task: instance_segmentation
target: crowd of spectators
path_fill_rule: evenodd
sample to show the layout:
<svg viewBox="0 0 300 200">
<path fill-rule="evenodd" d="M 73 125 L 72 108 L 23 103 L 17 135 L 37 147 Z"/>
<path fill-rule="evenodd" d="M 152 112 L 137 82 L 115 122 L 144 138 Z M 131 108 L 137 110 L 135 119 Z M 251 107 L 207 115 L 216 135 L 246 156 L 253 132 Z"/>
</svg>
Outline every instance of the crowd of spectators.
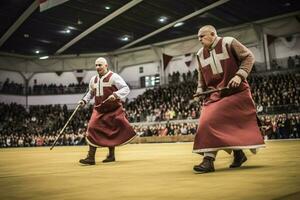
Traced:
<svg viewBox="0 0 300 200">
<path fill-rule="evenodd" d="M 283 139 L 300 138 L 300 113 L 294 113 L 292 114 L 265 115 L 259 115 L 259 119 L 261 124 L 262 129 L 266 130 L 266 132 L 262 131 L 266 139 Z M 177 123 L 169 122 L 163 124 L 143 125 L 135 125 L 134 127 L 137 133 L 141 136 L 151 136 L 182 135 L 186 135 L 195 134 L 198 126 L 197 120 L 190 121 Z"/>
<path fill-rule="evenodd" d="M 296 114 L 289 114 L 269 115 L 265 115 L 259 116 L 261 123 L 262 126 L 266 128 L 263 129 L 267 130 L 265 134 L 266 139 L 285 139 L 296 138 L 300 138 L 300 114 L 298 113 Z"/>
<path fill-rule="evenodd" d="M 266 113 L 294 112 L 299 112 L 300 104 L 300 74 L 288 74 L 266 75 L 260 75 L 250 76 L 248 80 L 251 86 L 252 94 L 253 98 L 255 102 L 260 108 L 259 112 Z"/>
<path fill-rule="evenodd" d="M 32 86 L 28 87 L 28 95 L 46 95 L 51 94 L 49 95 L 56 94 L 74 94 L 83 93 L 87 90 L 88 86 L 88 83 L 85 83 L 84 82 L 75 84 L 73 83 L 68 85 L 68 86 L 60 84 L 59 85 L 53 84 L 48 85 L 46 84 L 34 84 L 33 88 Z"/>
<path fill-rule="evenodd" d="M 135 100 L 125 105 L 128 116 L 130 122 L 140 122 L 145 121 L 149 122 L 158 121 L 164 121 L 178 119 L 195 119 L 199 117 L 199 102 L 193 102 L 192 98 L 195 91 L 196 86 L 196 82 L 189 81 L 178 84 L 172 84 L 167 87 L 161 87 L 161 86 L 145 91 L 142 95 L 138 96 Z"/>
<path fill-rule="evenodd" d="M 50 85 L 44 84 L 35 84 L 31 87 L 30 85 L 27 90 L 26 92 L 26 87 L 22 84 L 16 83 L 7 78 L 5 82 L 4 83 L 0 82 L 0 93 L 7 94 L 28 95 L 50 95 L 57 94 L 55 95 L 66 94 L 76 94 L 83 93 L 87 90 L 88 86 L 88 83 L 81 82 L 76 84 L 72 83 L 68 85 L 64 85 L 60 84 L 59 85 L 55 84 L 48 84 Z"/>
<path fill-rule="evenodd" d="M 145 121 L 150 122 L 159 121 L 189 119 L 196 119 L 200 116 L 199 103 L 192 101 L 192 98 L 197 86 L 197 74 L 196 71 L 192 74 L 184 74 L 180 76 L 176 73 L 169 76 L 169 86 L 160 86 L 147 90 L 133 101 L 126 104 L 126 108 L 130 123 L 131 122 L 140 122 Z M 253 98 L 257 105 L 260 114 L 268 114 L 292 112 L 300 112 L 300 73 L 295 73 L 293 74 L 261 75 L 253 75 L 248 78 L 249 84 L 250 82 Z"/>
<path fill-rule="evenodd" d="M 52 144 L 60 129 L 63 127 L 71 113 L 66 106 L 55 105 L 37 106 L 30 106 L 27 111 L 22 105 L 14 104 L 7 105 L 7 104 L 0 103 L 0 109 L 3 114 L 0 115 L 0 147 L 33 146 L 43 146 Z M 58 141 L 58 145 L 78 145 L 86 143 L 84 139 L 88 120 L 89 120 L 92 107 L 91 106 L 85 109 L 81 109 L 71 121 L 66 129 L 64 136 Z"/>
<path fill-rule="evenodd" d="M 27 111 L 22 105 L 12 104 L 8 105 L 0 103 L 0 109 L 4 112 L 0 117 L 0 147 L 18 147 L 41 146 L 51 146 L 59 132 L 69 117 L 71 113 L 65 106 L 56 105 L 38 106 L 31 106 Z M 300 138 L 300 113 L 293 113 L 291 114 L 265 115 L 259 116 L 262 125 L 267 131 L 266 139 L 279 139 Z M 177 136 L 180 135 L 192 135 L 196 133 L 197 125 L 197 120 L 176 121 L 169 121 L 154 123 L 144 123 L 134 124 L 133 126 L 137 134 L 143 137 Z M 80 109 L 73 119 L 70 123 L 64 134 L 58 141 L 57 145 L 82 145 L 86 143 L 85 138 L 87 124 L 90 117 L 92 106 L 90 106 L 84 109 Z"/>
<path fill-rule="evenodd" d="M 166 123 L 162 124 L 160 124 L 144 125 L 134 125 L 134 128 L 137 134 L 142 137 L 157 136 L 168 136 L 187 135 L 194 135 L 198 126 L 197 122 L 193 121 L 175 123 L 170 121 Z"/>
<path fill-rule="evenodd" d="M 297 55 L 293 56 L 289 56 L 286 61 L 286 65 L 288 69 L 299 68 L 300 66 L 300 55 Z M 285 68 L 281 65 L 277 63 L 281 60 L 279 60 L 273 59 L 270 64 L 271 64 L 271 68 L 276 70 L 281 70 Z"/>
<path fill-rule="evenodd" d="M 19 83 L 15 83 L 14 81 L 10 81 L 10 80 L 8 77 L 4 82 L 3 84 L 0 80 L 0 93 L 7 94 L 24 94 L 24 85 Z"/>
</svg>

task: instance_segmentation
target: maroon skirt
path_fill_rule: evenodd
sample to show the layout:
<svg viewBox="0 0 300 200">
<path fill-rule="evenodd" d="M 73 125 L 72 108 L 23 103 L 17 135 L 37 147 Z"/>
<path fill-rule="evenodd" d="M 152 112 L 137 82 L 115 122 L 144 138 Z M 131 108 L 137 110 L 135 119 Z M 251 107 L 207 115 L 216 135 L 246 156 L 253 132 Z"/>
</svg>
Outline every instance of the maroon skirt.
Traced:
<svg viewBox="0 0 300 200">
<path fill-rule="evenodd" d="M 256 149 L 261 147 L 265 147 L 263 138 L 257 123 L 256 112 L 255 106 L 251 96 L 251 90 L 247 89 L 238 93 L 222 98 L 216 102 L 210 103 L 202 107 L 201 115 L 199 120 L 199 124 L 194 142 L 193 152 L 197 153 L 201 153 L 222 150 L 245 149 Z"/>
<path fill-rule="evenodd" d="M 104 113 L 100 112 L 95 107 L 88 125 L 86 141 L 92 146 L 101 147 L 112 147 L 122 145 L 127 143 L 134 138 L 136 134 L 126 118 L 126 115 L 122 107 L 118 107 L 116 110 Z"/>
</svg>

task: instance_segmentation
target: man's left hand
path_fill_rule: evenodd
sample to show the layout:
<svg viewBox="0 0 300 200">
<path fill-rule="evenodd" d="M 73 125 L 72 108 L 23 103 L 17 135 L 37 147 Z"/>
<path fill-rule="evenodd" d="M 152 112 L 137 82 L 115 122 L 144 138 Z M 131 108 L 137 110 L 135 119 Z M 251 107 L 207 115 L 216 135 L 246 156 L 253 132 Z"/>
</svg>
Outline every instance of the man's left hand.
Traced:
<svg viewBox="0 0 300 200">
<path fill-rule="evenodd" d="M 240 86 L 238 85 L 240 85 L 242 80 L 241 77 L 240 77 L 237 75 L 236 75 L 229 81 L 228 86 L 232 88 L 236 88 Z"/>
</svg>

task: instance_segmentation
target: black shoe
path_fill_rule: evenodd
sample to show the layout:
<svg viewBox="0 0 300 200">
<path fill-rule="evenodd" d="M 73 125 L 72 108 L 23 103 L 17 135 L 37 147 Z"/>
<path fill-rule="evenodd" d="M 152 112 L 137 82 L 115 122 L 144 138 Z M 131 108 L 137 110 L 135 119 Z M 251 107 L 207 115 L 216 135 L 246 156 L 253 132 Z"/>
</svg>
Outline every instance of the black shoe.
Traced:
<svg viewBox="0 0 300 200">
<path fill-rule="evenodd" d="M 81 159 L 78 161 L 82 164 L 87 165 L 95 165 L 95 159 L 93 159 L 88 157 L 84 159 Z"/>
<path fill-rule="evenodd" d="M 198 174 L 203 173 L 213 172 L 215 171 L 214 166 L 214 161 L 215 159 L 211 157 L 206 156 L 205 158 L 204 156 L 202 163 L 198 164 L 200 165 L 195 165 L 193 169 L 195 173 L 200 173 Z"/>
<path fill-rule="evenodd" d="M 113 156 L 107 156 L 108 157 L 101 162 L 105 163 L 110 162 L 115 162 L 115 157 Z"/>
<path fill-rule="evenodd" d="M 246 156 L 242 150 L 234 150 L 234 158 L 233 163 L 228 167 L 232 168 L 236 168 L 240 167 L 243 163 L 247 161 L 247 157 Z"/>
<path fill-rule="evenodd" d="M 87 165 L 95 165 L 95 155 L 97 148 L 93 146 L 89 145 L 89 149 L 87 157 L 85 159 L 81 159 L 78 161 L 82 164 Z"/>
</svg>

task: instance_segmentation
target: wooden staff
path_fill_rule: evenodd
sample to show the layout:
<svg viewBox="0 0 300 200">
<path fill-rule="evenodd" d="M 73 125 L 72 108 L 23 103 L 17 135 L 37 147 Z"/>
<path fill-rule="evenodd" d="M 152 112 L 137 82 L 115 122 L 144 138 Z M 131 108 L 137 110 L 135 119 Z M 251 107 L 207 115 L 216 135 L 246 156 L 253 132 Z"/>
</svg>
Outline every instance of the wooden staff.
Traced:
<svg viewBox="0 0 300 200">
<path fill-rule="evenodd" d="M 208 95 L 215 92 L 219 92 L 222 91 L 227 90 L 230 88 L 228 87 L 222 87 L 224 88 L 220 88 L 208 90 L 203 92 L 194 94 L 193 97 L 196 98 L 194 97 L 199 97 L 204 95 Z"/>
<path fill-rule="evenodd" d="M 76 108 L 73 112 L 71 116 L 70 116 L 68 120 L 62 129 L 59 134 L 56 138 L 51 147 L 50 150 L 52 150 L 56 144 L 58 140 L 63 133 L 65 129 L 73 117 L 80 107 L 82 105 L 78 104 Z"/>
<path fill-rule="evenodd" d="M 68 120 L 62 129 L 59 134 L 56 138 L 51 147 L 50 150 L 52 150 L 56 144 L 59 138 L 60 138 L 64 131 L 67 126 L 72 119 L 75 114 L 81 106 L 79 103 L 77 106 L 70 117 L 69 118 Z M 82 99 L 86 96 L 89 91 L 89 89 L 87 89 L 85 93 L 82 98 Z"/>
</svg>

